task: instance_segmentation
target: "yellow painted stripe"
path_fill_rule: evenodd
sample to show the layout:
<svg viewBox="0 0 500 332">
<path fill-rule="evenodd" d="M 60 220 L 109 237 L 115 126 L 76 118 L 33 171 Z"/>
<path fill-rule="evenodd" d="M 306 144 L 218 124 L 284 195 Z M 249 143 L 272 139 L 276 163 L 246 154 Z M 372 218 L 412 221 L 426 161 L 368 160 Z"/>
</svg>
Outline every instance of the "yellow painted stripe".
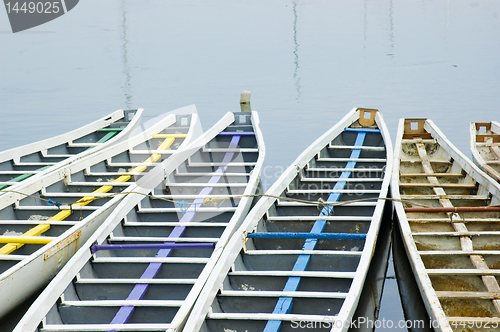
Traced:
<svg viewBox="0 0 500 332">
<path fill-rule="evenodd" d="M 8 237 L 10 238 L 5 237 L 1 237 L 0 239 L 0 243 L 7 243 L 11 244 L 16 242 L 22 244 L 46 244 L 52 241 L 52 238 L 40 237 L 38 236 L 34 238 L 32 237 L 24 237 L 24 235 L 21 237 Z"/>
<path fill-rule="evenodd" d="M 171 138 L 166 138 L 162 144 L 156 149 L 159 150 L 167 150 L 175 140 L 175 138 L 169 137 Z"/>
<path fill-rule="evenodd" d="M 50 228 L 50 224 L 40 224 L 24 233 L 23 236 L 37 236 L 46 231 Z M 15 242 L 13 243 L 9 243 L 0 248 L 0 254 L 5 254 L 3 255 L 9 254 L 15 250 L 23 246 L 24 244 L 25 243 Z"/>
<path fill-rule="evenodd" d="M 127 182 L 131 177 L 131 175 L 130 175 L 126 174 L 128 175 L 123 175 L 114 180 L 113 182 Z"/>
<path fill-rule="evenodd" d="M 50 224 L 39 224 L 22 235 L 31 236 L 36 236 L 46 231 L 50 228 Z"/>
<path fill-rule="evenodd" d="M 47 220 L 54 221 L 61 221 L 68 217 L 70 214 L 71 216 L 71 210 L 61 210 L 61 211 L 57 213 L 57 214 Z"/>
<path fill-rule="evenodd" d="M 187 134 L 157 134 L 152 136 L 154 137 L 152 138 L 183 138 L 187 137 Z"/>
<path fill-rule="evenodd" d="M 0 249 L 0 254 L 6 255 L 9 254 L 23 245 L 24 244 L 18 243 L 10 243 L 5 245 L 1 248 Z"/>
<path fill-rule="evenodd" d="M 168 150 L 168 149 L 172 144 L 175 140 L 175 138 L 167 137 L 157 149 L 158 150 Z M 148 164 L 146 163 L 153 163 L 157 161 L 157 160 L 161 158 L 161 154 L 153 154 L 142 163 Z M 144 171 L 144 170 L 148 167 L 144 165 L 140 165 L 131 170 L 129 173 L 140 173 Z"/>
<path fill-rule="evenodd" d="M 157 150 L 167 150 L 175 140 L 175 138 L 186 137 L 186 134 L 167 134 L 165 135 L 161 134 L 159 135 L 153 135 L 154 138 L 166 138 L 164 140 Z M 26 243 L 36 243 L 34 242 L 26 242 L 31 240 L 27 239 L 21 243 L 22 242 L 8 243 L 0 248 L 0 254 L 9 254 L 13 251 L 21 247 Z M 140 165 L 132 169 L 127 175 L 123 175 L 114 180 L 113 182 L 127 182 L 133 174 L 141 173 L 148 168 L 144 165 Z M 23 234 L 23 236 L 37 236 L 51 228 L 49 224 L 40 224 Z M 55 221 L 61 221 L 70 216 L 73 211 L 65 209 L 60 211 L 48 220 Z M 75 203 L 71 206 L 84 206 L 94 201 L 96 197 L 88 195 L 83 197 Z M 112 185 L 104 185 L 91 193 L 108 193 L 113 187 Z M 153 154 L 142 163 L 153 163 L 160 159 L 161 154 Z M 48 241 L 42 243 L 47 243 L 51 240 L 44 239 L 40 239 L 40 241 Z M 16 237 L 15 241 L 19 241 Z"/>
<path fill-rule="evenodd" d="M 141 173 L 148 168 L 146 167 L 148 166 L 138 166 L 136 167 L 129 172 L 131 174 L 136 174 Z"/>
<path fill-rule="evenodd" d="M 162 156 L 159 154 L 152 154 L 149 158 L 144 161 L 143 163 L 147 164 L 156 162 Z M 140 173 L 141 173 L 148 168 L 144 165 L 140 165 L 132 169 L 129 173 L 135 174 Z"/>
<path fill-rule="evenodd" d="M 145 164 L 153 163 L 157 161 L 161 156 L 160 154 L 152 154 L 149 158 L 144 161 Z"/>
</svg>

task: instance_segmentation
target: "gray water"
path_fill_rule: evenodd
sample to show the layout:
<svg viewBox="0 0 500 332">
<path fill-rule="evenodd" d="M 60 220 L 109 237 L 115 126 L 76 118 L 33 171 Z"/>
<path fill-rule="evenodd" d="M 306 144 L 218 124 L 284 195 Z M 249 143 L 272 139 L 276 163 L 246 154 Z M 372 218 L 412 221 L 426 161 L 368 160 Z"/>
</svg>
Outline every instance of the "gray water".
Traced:
<svg viewBox="0 0 500 332">
<path fill-rule="evenodd" d="M 16 34 L 11 33 L 5 10 L 0 9 L 0 151 L 66 132 L 121 108 L 144 108 L 148 118 L 195 103 L 205 130 L 227 112 L 238 110 L 240 90 L 252 91 L 252 109 L 258 110 L 267 146 L 267 154 L 263 176 L 264 187 L 268 188 L 284 168 L 292 162 L 301 151 L 354 107 L 376 108 L 381 111 L 394 139 L 399 117 L 423 117 L 432 119 L 455 145 L 468 156 L 468 131 L 470 121 L 500 120 L 500 0 L 362 0 L 228 1 L 175 0 L 167 1 L 83 0 L 70 12 L 44 25 Z M 380 318 L 400 320 L 402 315 L 395 279 L 387 279 Z"/>
</svg>

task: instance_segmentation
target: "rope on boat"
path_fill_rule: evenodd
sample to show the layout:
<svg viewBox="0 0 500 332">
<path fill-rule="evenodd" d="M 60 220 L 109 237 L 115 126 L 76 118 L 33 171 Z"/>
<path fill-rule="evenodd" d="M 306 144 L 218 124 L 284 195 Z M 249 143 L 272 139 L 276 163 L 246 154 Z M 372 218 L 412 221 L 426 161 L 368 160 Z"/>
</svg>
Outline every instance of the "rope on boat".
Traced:
<svg viewBox="0 0 500 332">
<path fill-rule="evenodd" d="M 60 209 L 61 204 L 62 204 L 60 200 L 58 200 L 55 202 L 51 199 L 50 198 L 47 202 L 48 205 L 50 206 L 54 206 L 58 207 L 59 211 Z"/>
<path fill-rule="evenodd" d="M 99 199 L 110 198 L 119 195 L 137 194 L 154 199 L 158 199 L 175 204 L 175 207 L 180 209 L 184 214 L 192 205 L 194 209 L 201 206 L 205 206 L 211 204 L 217 208 L 221 207 L 224 201 L 232 199 L 243 198 L 273 198 L 293 202 L 313 205 L 317 206 L 320 210 L 325 206 L 341 206 L 361 202 L 383 200 L 410 204 L 413 206 L 418 206 L 424 208 L 436 208 L 433 206 L 424 204 L 409 200 L 386 197 L 384 198 L 380 197 L 362 198 L 353 200 L 349 200 L 337 202 L 328 202 L 320 198 L 316 201 L 307 200 L 288 197 L 265 194 L 231 195 L 220 197 L 208 197 L 200 204 L 191 204 L 183 200 L 179 201 L 173 200 L 150 194 L 146 194 L 134 191 L 125 191 L 99 196 L 85 195 L 92 198 L 87 199 L 81 199 L 78 207 L 82 203 Z M 41 197 L 12 190 L 0 190 L 0 192 L 9 192 L 18 194 L 40 200 L 45 202 L 49 205 L 56 206 L 60 209 L 74 210 L 73 203 L 62 203 L 59 201 L 54 202 L 52 199 L 48 199 Z M 500 207 L 500 205 L 491 205 L 487 207 Z"/>
</svg>

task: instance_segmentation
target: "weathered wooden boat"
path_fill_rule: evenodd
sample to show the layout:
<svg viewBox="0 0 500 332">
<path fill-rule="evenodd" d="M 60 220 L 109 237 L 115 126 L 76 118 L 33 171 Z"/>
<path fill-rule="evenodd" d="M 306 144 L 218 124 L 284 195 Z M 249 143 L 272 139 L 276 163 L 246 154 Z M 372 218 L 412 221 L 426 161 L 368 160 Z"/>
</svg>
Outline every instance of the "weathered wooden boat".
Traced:
<svg viewBox="0 0 500 332">
<path fill-rule="evenodd" d="M 391 141 L 381 114 L 374 109 L 353 109 L 340 122 L 319 138 L 294 161 L 252 209 L 228 244 L 207 282 L 187 321 L 184 331 L 256 331 L 333 330 L 345 331 L 351 326 L 375 249 L 389 186 L 392 157 Z M 376 302 L 372 304 L 372 312 L 362 312 L 369 319 L 374 319 Z"/>
<path fill-rule="evenodd" d="M 93 235 L 52 281 L 33 304 L 14 331 L 154 331 L 176 330 L 182 326 L 199 293 L 231 235 L 241 222 L 249 209 L 258 183 L 265 152 L 257 112 L 252 112 L 229 113 L 185 150 L 177 153 L 159 169 L 155 169 L 141 179 L 140 187 L 126 197 Z"/>
<path fill-rule="evenodd" d="M 472 122 L 470 128 L 470 149 L 474 159 L 477 164 L 491 176 L 496 179 L 496 181 L 500 182 L 500 123 L 494 121 L 487 123 Z"/>
<path fill-rule="evenodd" d="M 500 257 L 500 185 L 489 177 L 454 147 L 432 121 L 427 119 L 400 119 L 395 149 L 395 160 L 391 187 L 400 229 L 406 252 L 429 318 L 418 322 L 422 330 L 431 329 L 438 331 L 471 331 L 496 330 L 500 322 L 500 302 L 498 298 L 500 287 L 498 282 Z"/>
<path fill-rule="evenodd" d="M 0 292 L 2 300 L 0 304 L 0 318 L 12 310 L 31 294 L 48 283 L 54 275 L 99 226 L 123 197 L 121 191 L 133 191 L 136 187 L 135 182 L 143 174 L 166 159 L 183 144 L 190 142 L 199 126 L 196 114 L 191 114 L 194 108 L 186 107 L 185 113 L 171 114 L 157 121 L 139 134 L 105 149 L 98 151 L 46 175 L 35 182 L 28 181 L 16 191 L 5 194 L 0 202 Z"/>
<path fill-rule="evenodd" d="M 19 183 L 28 179 L 34 181 L 45 174 L 94 152 L 98 151 L 127 138 L 135 128 L 139 125 L 143 109 L 136 110 L 119 110 L 87 125 L 64 134 L 15 148 L 0 152 L 0 195 L 10 190 L 15 190 Z M 33 178 L 34 174 L 38 176 Z"/>
</svg>

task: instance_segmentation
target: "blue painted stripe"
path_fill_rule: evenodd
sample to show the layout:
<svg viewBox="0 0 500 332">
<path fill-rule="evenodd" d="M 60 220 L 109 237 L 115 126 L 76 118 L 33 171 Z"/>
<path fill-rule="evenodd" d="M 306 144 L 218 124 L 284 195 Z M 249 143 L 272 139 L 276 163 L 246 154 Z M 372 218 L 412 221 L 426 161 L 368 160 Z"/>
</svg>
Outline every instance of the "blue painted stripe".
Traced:
<svg viewBox="0 0 500 332">
<path fill-rule="evenodd" d="M 223 132 L 225 131 L 218 133 L 218 136 L 236 136 L 234 135 L 243 136 L 255 136 L 255 133 L 253 132 Z"/>
<path fill-rule="evenodd" d="M 362 132 L 358 133 L 356 140 L 354 144 L 354 146 L 363 146 L 364 141 L 366 137 L 366 133 L 365 132 Z M 361 151 L 358 149 L 356 149 L 352 152 L 357 151 Z M 359 154 L 358 155 L 359 157 Z"/>
<path fill-rule="evenodd" d="M 344 131 L 353 132 L 357 132 L 374 133 L 380 133 L 380 131 L 379 129 L 361 128 L 345 128 Z"/>
<path fill-rule="evenodd" d="M 291 312 L 293 304 L 293 298 L 289 297 L 280 297 L 273 311 L 273 314 L 286 314 Z M 367 132 L 379 132 L 379 129 L 351 128 L 345 128 L 346 131 L 353 131 L 358 132 L 354 146 L 363 146 Z M 310 255 L 299 255 L 293 268 L 293 271 L 305 271 L 310 259 Z M 283 291 L 296 291 L 300 283 L 301 277 L 289 277 Z M 326 220 L 317 220 L 309 233 L 313 236 L 318 235 L 323 232 L 326 225 Z M 269 320 L 265 327 L 264 332 L 276 332 L 280 330 L 282 323 L 280 320 Z M 354 169 L 356 165 L 356 161 L 349 161 L 339 178 L 344 179 L 348 178 L 352 175 L 350 169 Z M 303 246 L 302 250 L 313 250 L 318 242 L 318 238 L 308 238 Z M 330 216 L 333 212 L 334 206 L 324 206 L 319 215 L 322 216 Z M 340 193 L 331 193 L 328 198 L 327 202 L 337 202 L 340 198 Z M 344 189 L 347 181 L 338 181 L 334 187 L 334 191 Z M 359 158 L 362 149 L 353 149 L 350 158 Z M 365 237 L 365 234 L 358 234 Z"/>
<path fill-rule="evenodd" d="M 318 233 L 286 232 L 265 232 L 261 233 L 251 233 L 247 235 L 250 238 L 284 238 L 307 239 L 362 239 L 366 238 L 366 234 L 350 233 Z"/>
<path fill-rule="evenodd" d="M 125 324 L 129 320 L 135 309 L 135 306 L 122 306 L 115 315 L 110 324 Z M 179 221 L 180 223 L 191 222 L 194 218 L 196 214 L 196 206 L 202 204 L 206 197 L 200 197 L 195 199 L 188 210 Z M 126 300 L 140 300 L 146 292 L 150 284 L 136 284 Z M 153 279 L 159 271 L 163 263 L 154 262 L 149 264 L 142 276 L 139 278 L 144 279 Z M 227 165 L 218 167 L 215 173 L 208 182 L 209 185 L 219 182 L 220 179 L 227 169 Z M 173 238 L 181 237 L 187 227 L 185 226 L 176 226 L 172 231 L 168 237 Z M 231 140 L 228 148 L 232 149 L 237 147 L 241 137 L 238 132 Z M 160 249 L 155 257 L 165 257 L 169 256 L 173 249 Z M 222 162 L 228 165 L 232 160 L 235 153 L 233 152 L 226 152 Z M 208 195 L 213 191 L 213 186 L 207 186 L 202 189 L 199 195 Z M 166 242 L 163 244 L 174 244 L 177 242 Z"/>
</svg>

